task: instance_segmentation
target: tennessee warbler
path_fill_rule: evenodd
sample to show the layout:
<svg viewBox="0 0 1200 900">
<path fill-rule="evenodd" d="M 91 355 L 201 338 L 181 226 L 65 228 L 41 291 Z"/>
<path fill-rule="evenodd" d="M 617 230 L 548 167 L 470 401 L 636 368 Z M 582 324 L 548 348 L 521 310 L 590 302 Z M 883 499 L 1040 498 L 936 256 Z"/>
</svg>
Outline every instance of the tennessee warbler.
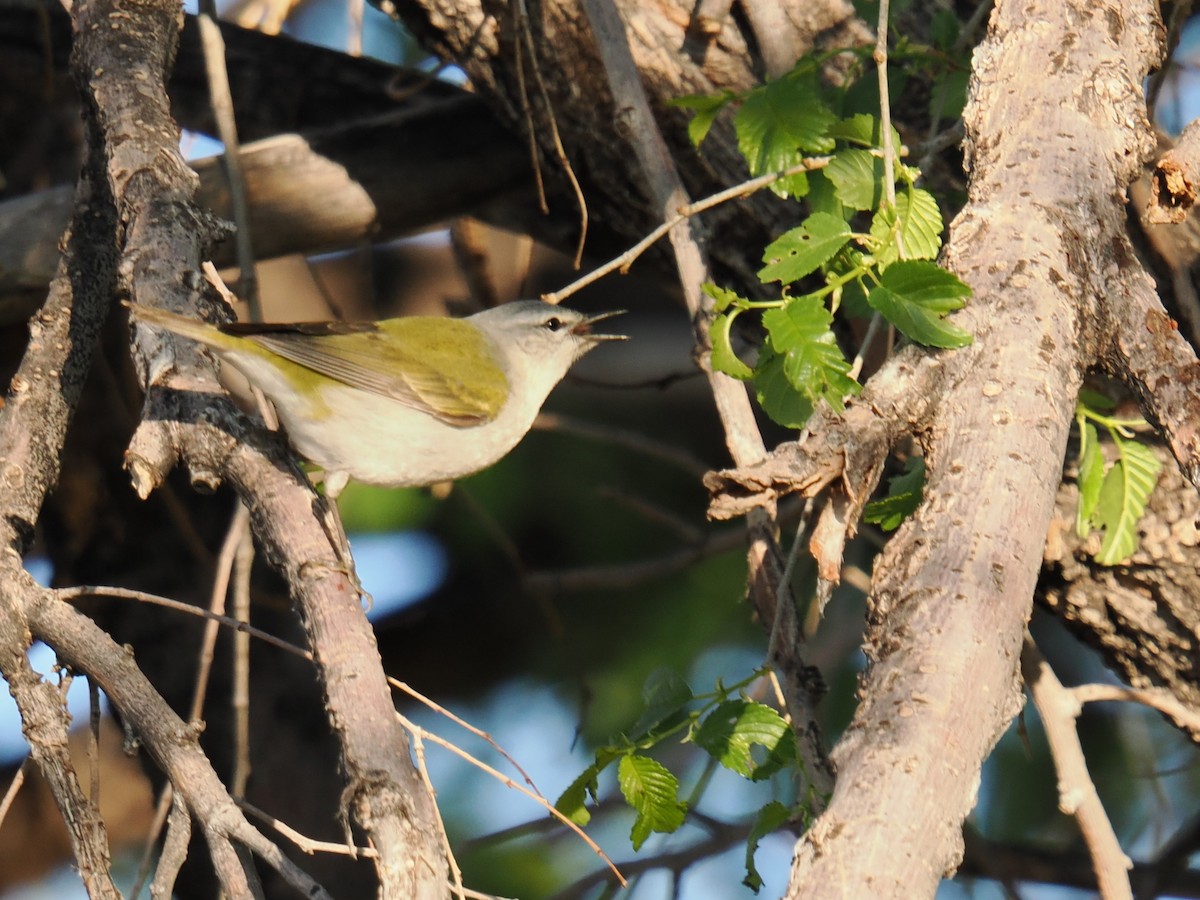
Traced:
<svg viewBox="0 0 1200 900">
<path fill-rule="evenodd" d="M 601 342 L 627 339 L 622 335 L 594 334 L 590 326 L 619 312 L 590 315 L 536 301 L 515 301 L 460 319 L 415 316 L 365 323 L 231 324 L 217 326 L 152 307 L 130 306 L 135 322 L 173 332 L 208 346 L 271 399 L 295 449 L 325 470 L 326 493 L 335 497 L 350 479 L 387 487 L 420 486 L 461 478 L 489 466 L 509 452 L 528 432 L 546 397 L 574 362 Z"/>
</svg>

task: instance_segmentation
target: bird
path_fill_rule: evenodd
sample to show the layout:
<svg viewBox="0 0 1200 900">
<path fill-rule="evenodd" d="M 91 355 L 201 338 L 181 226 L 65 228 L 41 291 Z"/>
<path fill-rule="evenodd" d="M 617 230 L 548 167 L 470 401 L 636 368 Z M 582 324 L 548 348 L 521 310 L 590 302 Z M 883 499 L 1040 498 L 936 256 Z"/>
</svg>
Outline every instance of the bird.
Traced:
<svg viewBox="0 0 1200 900">
<path fill-rule="evenodd" d="M 215 325 L 155 307 L 130 303 L 131 318 L 139 325 L 168 331 L 202 344 L 239 371 L 272 401 L 293 447 L 324 471 L 325 495 L 335 499 L 350 480 L 385 487 L 419 487 L 457 480 L 488 467 L 507 454 L 528 432 L 548 395 L 577 360 L 603 342 L 626 340 L 626 335 L 593 332 L 593 325 L 625 311 L 613 311 L 590 315 L 532 299 L 505 303 L 462 318 L 412 316 L 369 322 L 330 322 L 283 324 L 237 323 Z"/>
</svg>

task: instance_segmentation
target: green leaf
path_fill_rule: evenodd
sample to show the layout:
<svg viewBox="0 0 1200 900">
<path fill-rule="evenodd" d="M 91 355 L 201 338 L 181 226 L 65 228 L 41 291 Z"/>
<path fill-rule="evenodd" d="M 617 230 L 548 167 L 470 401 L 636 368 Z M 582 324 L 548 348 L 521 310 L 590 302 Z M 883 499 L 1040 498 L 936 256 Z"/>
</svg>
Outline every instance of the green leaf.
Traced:
<svg viewBox="0 0 1200 900">
<path fill-rule="evenodd" d="M 762 888 L 762 879 L 755 865 L 754 858 L 760 841 L 786 824 L 791 816 L 791 810 L 778 801 L 771 801 L 759 810 L 748 834 L 745 864 L 747 874 L 742 883 L 756 893 Z"/>
<path fill-rule="evenodd" d="M 844 410 L 844 397 L 858 393 L 862 387 L 848 375 L 851 365 L 842 353 L 830 328 L 832 316 L 820 300 L 812 296 L 803 296 L 792 299 L 783 307 L 764 312 L 763 321 L 772 349 L 782 357 L 783 373 L 791 387 L 814 404 L 823 397 L 837 413 Z"/>
<path fill-rule="evenodd" d="M 962 307 L 971 293 L 970 288 L 951 273 L 929 261 L 897 261 L 883 272 L 879 285 L 869 292 L 868 301 L 872 307 L 881 313 L 911 340 L 925 345 L 944 348 L 955 348 L 969 345 L 973 339 L 971 334 L 944 320 L 948 313 Z"/>
<path fill-rule="evenodd" d="M 689 95 L 669 101 L 673 106 L 693 110 L 695 114 L 688 124 L 688 135 L 693 144 L 698 147 L 703 142 L 717 116 L 736 95 L 729 91 L 711 95 Z"/>
<path fill-rule="evenodd" d="M 751 780 L 759 780 L 772 774 L 789 761 L 795 761 L 795 752 L 791 729 L 777 711 L 766 705 L 743 699 L 722 702 L 703 721 L 692 736 L 692 740 L 725 767 Z M 767 757 L 762 762 L 755 760 L 751 750 L 755 746 L 764 747 Z"/>
<path fill-rule="evenodd" d="M 743 306 L 749 302 L 734 291 L 720 287 L 710 282 L 705 282 L 702 286 L 702 291 L 714 301 L 714 309 L 715 313 L 721 313 L 733 306 Z"/>
<path fill-rule="evenodd" d="M 870 148 L 882 148 L 882 133 L 880 119 L 875 115 L 860 113 L 835 123 L 828 128 L 827 133 L 831 137 Z M 899 132 L 893 126 L 892 130 L 894 151 L 898 152 L 902 142 Z"/>
<path fill-rule="evenodd" d="M 712 344 L 711 364 L 715 370 L 741 380 L 749 380 L 754 374 L 753 370 L 738 358 L 732 347 L 730 330 L 734 316 L 729 313 L 723 313 L 714 319 L 710 328 L 710 337 Z"/>
<path fill-rule="evenodd" d="M 754 383 L 757 401 L 767 415 L 775 422 L 787 428 L 801 429 L 811 417 L 815 408 L 814 401 L 794 389 L 784 372 L 784 357 L 772 350 L 769 344 L 760 349 L 758 362 L 754 370 Z"/>
<path fill-rule="evenodd" d="M 1156 483 L 1162 466 L 1151 448 L 1134 440 L 1121 438 L 1113 434 L 1120 457 L 1105 477 L 1095 511 L 1094 522 L 1105 529 L 1101 547 L 1095 558 L 1102 565 L 1115 565 L 1132 555 L 1138 544 L 1137 523 L 1144 512 L 1146 502 Z"/>
<path fill-rule="evenodd" d="M 630 732 L 637 740 L 656 730 L 666 731 L 683 721 L 686 716 L 686 706 L 694 698 L 688 683 L 675 671 L 667 666 L 652 671 L 643 687 L 642 693 L 645 709 Z"/>
<path fill-rule="evenodd" d="M 880 500 L 868 503 L 864 510 L 863 519 L 868 522 L 878 524 L 883 531 L 893 531 L 917 509 L 922 498 L 925 479 L 925 469 L 923 457 L 913 456 L 907 460 L 904 471 L 889 480 L 889 488 L 887 496 Z"/>
<path fill-rule="evenodd" d="M 827 178 L 822 170 L 818 169 L 808 173 L 809 189 L 806 199 L 811 213 L 825 213 L 845 220 L 844 208 L 836 193 L 833 183 Z"/>
<path fill-rule="evenodd" d="M 935 81 L 929 103 L 930 115 L 938 120 L 954 120 L 959 118 L 964 110 L 967 98 L 970 72 L 967 68 L 954 68 L 945 72 L 941 78 Z"/>
<path fill-rule="evenodd" d="M 824 153 L 833 149 L 834 143 L 824 132 L 837 118 L 819 99 L 819 84 L 812 74 L 786 77 L 755 88 L 748 94 L 735 116 L 734 122 L 739 148 L 746 160 L 752 175 L 756 176 L 787 169 L 800 163 L 805 153 Z M 802 197 L 807 191 L 807 179 L 803 172 L 772 184 L 772 190 L 782 196 Z"/>
<path fill-rule="evenodd" d="M 845 206 L 858 210 L 876 209 L 882 201 L 884 172 L 882 159 L 865 150 L 854 148 L 839 150 L 824 169 L 824 174 L 834 184 L 837 196 Z"/>
<path fill-rule="evenodd" d="M 1081 432 L 1081 454 L 1077 481 L 1079 496 L 1076 525 L 1077 533 L 1081 539 L 1089 536 L 1104 480 L 1104 458 L 1099 446 L 1097 427 L 1090 423 L 1084 423 Z"/>
<path fill-rule="evenodd" d="M 759 277 L 764 283 L 779 281 L 786 284 L 796 281 L 817 269 L 831 258 L 849 241 L 852 234 L 846 222 L 840 217 L 816 211 L 798 227 L 786 232 L 770 244 L 764 252 L 763 261 L 768 263 L 759 273 Z"/>
<path fill-rule="evenodd" d="M 683 824 L 688 805 L 677 798 L 678 780 L 669 770 L 651 758 L 631 753 L 621 759 L 618 769 L 618 781 L 625 801 L 638 813 L 631 831 L 631 840 L 634 850 L 638 850 L 652 832 L 670 833 L 675 831 Z"/>
<path fill-rule="evenodd" d="M 952 11 L 945 9 L 939 9 L 932 17 L 930 33 L 933 42 L 936 47 L 944 51 L 950 50 L 958 38 L 960 32 L 961 24 L 957 16 Z"/>
<path fill-rule="evenodd" d="M 597 779 L 603 766 L 597 763 L 587 767 L 563 792 L 555 803 L 555 808 L 572 822 L 582 827 L 587 825 L 591 817 L 590 811 L 585 807 L 589 796 L 595 803 L 598 786 Z"/>
<path fill-rule="evenodd" d="M 936 200 L 929 192 L 916 188 L 897 194 L 895 210 L 885 207 L 880 208 L 873 218 L 870 234 L 880 243 L 874 254 L 882 268 L 901 258 L 896 242 L 897 233 L 902 240 L 904 248 L 904 258 L 910 260 L 935 258 L 940 250 L 943 221 Z M 900 224 L 898 231 L 894 228 L 898 218 Z"/>
<path fill-rule="evenodd" d="M 1108 413 L 1114 411 L 1117 405 L 1115 401 L 1106 395 L 1097 391 L 1085 387 L 1080 389 L 1078 397 L 1078 402 L 1089 409 L 1103 413 Z"/>
</svg>

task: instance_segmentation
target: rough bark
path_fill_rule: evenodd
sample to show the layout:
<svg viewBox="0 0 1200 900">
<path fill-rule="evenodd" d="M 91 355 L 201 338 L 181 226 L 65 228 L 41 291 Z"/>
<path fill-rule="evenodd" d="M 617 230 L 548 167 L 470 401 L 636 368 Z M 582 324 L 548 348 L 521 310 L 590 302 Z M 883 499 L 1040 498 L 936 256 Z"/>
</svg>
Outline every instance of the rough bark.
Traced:
<svg viewBox="0 0 1200 900">
<path fill-rule="evenodd" d="M 867 644 L 871 663 L 861 686 L 862 703 L 835 756 L 840 778 L 830 807 L 798 845 L 789 897 L 929 896 L 962 857 L 961 821 L 974 804 L 982 762 L 1022 702 L 1016 667 L 1060 474 L 1077 389 L 1086 369 L 1101 353 L 1097 305 L 1108 289 L 1104 275 L 1130 265 L 1121 195 L 1151 145 L 1140 84 L 1161 53 L 1156 12 L 1149 4 L 1005 3 L 993 15 L 989 36 L 976 52 L 972 99 L 965 117 L 970 173 L 969 202 L 953 225 L 945 260 L 976 292 L 960 322 L 976 336 L 972 347 L 944 357 L 944 391 L 922 435 L 929 475 L 923 506 L 890 542 L 875 569 Z"/>
</svg>

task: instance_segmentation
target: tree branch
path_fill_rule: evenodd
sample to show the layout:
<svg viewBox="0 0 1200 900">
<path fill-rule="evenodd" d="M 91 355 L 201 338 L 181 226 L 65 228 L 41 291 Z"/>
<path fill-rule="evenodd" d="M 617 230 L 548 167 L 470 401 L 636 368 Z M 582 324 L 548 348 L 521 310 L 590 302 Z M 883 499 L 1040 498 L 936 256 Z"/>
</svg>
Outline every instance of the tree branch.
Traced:
<svg viewBox="0 0 1200 900">
<path fill-rule="evenodd" d="M 790 586 L 781 581 L 783 566 L 775 534 L 774 509 L 760 506 L 748 515 L 750 595 L 765 624 L 787 615 L 779 631 L 785 638 L 774 644 L 771 663 L 779 669 L 801 756 L 805 762 L 818 808 L 832 789 L 833 776 L 817 724 L 816 704 L 824 688 L 817 671 L 805 663 L 802 631 L 791 618 L 796 614 Z M 661 221 L 669 221 L 688 205 L 689 198 L 652 112 L 627 41 L 625 27 L 612 0 L 581 0 L 592 30 L 619 118 L 625 121 L 646 187 Z M 738 465 L 748 465 L 763 459 L 765 449 L 744 384 L 711 369 L 708 329 L 713 313 L 712 304 L 701 289 L 711 276 L 692 219 L 679 221 L 668 234 L 700 354 L 699 361 L 713 394 L 731 456 Z"/>
</svg>

